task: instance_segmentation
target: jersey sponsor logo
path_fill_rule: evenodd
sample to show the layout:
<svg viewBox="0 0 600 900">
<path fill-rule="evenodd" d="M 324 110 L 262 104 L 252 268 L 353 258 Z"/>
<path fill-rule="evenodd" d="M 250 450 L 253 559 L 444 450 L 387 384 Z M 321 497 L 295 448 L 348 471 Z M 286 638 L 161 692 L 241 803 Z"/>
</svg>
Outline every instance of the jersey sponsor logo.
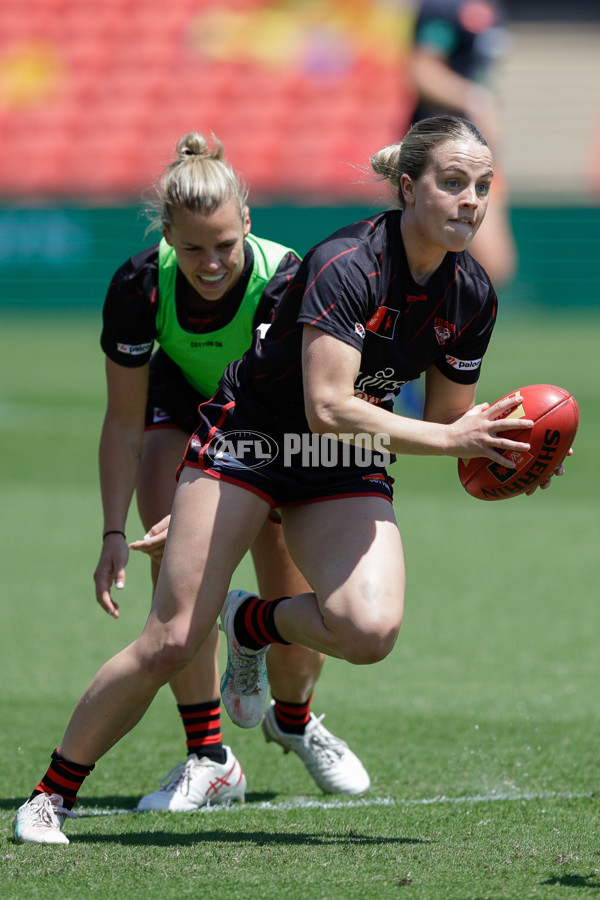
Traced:
<svg viewBox="0 0 600 900">
<path fill-rule="evenodd" d="M 407 380 L 401 380 L 393 378 L 395 371 L 392 367 L 386 367 L 385 369 L 379 370 L 372 375 L 368 374 L 360 373 L 354 385 L 354 396 L 371 403 L 378 404 L 391 399 L 398 394 L 402 386 L 407 383 Z"/>
<path fill-rule="evenodd" d="M 446 355 L 446 362 L 455 369 L 460 370 L 473 370 L 479 368 L 481 362 L 481 358 L 474 360 L 464 360 L 458 359 L 449 355 Z"/>
<path fill-rule="evenodd" d="M 119 342 L 118 341 L 117 346 L 118 352 L 134 356 L 145 354 L 151 350 L 154 342 L 149 342 L 136 345 L 132 345 Z"/>
<path fill-rule="evenodd" d="M 456 331 L 456 326 L 446 320 L 439 318 L 434 318 L 434 330 L 438 344 L 443 345 L 452 339 Z"/>
<path fill-rule="evenodd" d="M 365 328 L 361 323 L 356 322 L 354 326 L 355 333 L 364 339 L 366 333 Z"/>
<path fill-rule="evenodd" d="M 418 295 L 412 295 L 406 294 L 406 300 L 408 303 L 417 302 L 425 302 L 428 298 L 427 294 L 423 293 Z"/>
<path fill-rule="evenodd" d="M 376 405 L 381 404 L 385 398 L 375 396 L 367 393 L 363 391 L 354 390 L 354 396 L 367 402 Z"/>
<path fill-rule="evenodd" d="M 367 321 L 366 326 L 367 331 L 374 333 L 381 337 L 388 339 L 393 339 L 397 320 L 400 311 L 381 306 L 371 318 Z"/>
</svg>

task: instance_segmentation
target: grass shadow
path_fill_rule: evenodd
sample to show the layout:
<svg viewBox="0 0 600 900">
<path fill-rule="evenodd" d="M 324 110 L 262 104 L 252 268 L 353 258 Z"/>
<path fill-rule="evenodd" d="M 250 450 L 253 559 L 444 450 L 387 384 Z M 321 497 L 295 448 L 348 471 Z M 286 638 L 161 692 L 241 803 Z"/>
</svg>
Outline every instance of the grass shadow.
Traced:
<svg viewBox="0 0 600 900">
<path fill-rule="evenodd" d="M 600 881 L 596 873 L 588 875 L 566 874 L 552 877 L 540 883 L 543 885 L 553 885 L 576 888 L 583 888 L 596 889 L 600 888 Z"/>
<path fill-rule="evenodd" d="M 160 847 L 179 846 L 193 846 L 199 842 L 219 844 L 252 844 L 256 846 L 275 846 L 279 845 L 302 846 L 326 846 L 337 847 L 342 846 L 425 845 L 432 844 L 429 840 L 400 837 L 377 837 L 352 831 L 346 834 L 300 833 L 288 833 L 260 831 L 212 832 L 190 834 L 186 833 L 171 833 L 162 831 L 114 835 L 109 834 L 77 835 L 68 834 L 73 844 L 117 843 L 126 846 L 156 846 Z"/>
</svg>

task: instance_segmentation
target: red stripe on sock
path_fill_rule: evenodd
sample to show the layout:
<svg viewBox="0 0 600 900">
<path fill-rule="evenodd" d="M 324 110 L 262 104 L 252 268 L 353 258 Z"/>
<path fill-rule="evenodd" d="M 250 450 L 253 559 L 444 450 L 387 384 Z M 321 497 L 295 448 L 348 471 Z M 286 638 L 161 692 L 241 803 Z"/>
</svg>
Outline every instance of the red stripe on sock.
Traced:
<svg viewBox="0 0 600 900">
<path fill-rule="evenodd" d="M 202 739 L 192 739 L 188 738 L 187 744 L 188 748 L 197 748 L 207 746 L 220 745 L 222 742 L 222 736 L 219 731 L 219 734 L 214 736 L 203 736 Z"/>
<path fill-rule="evenodd" d="M 221 730 L 220 722 L 216 722 L 208 726 L 204 724 L 192 725 L 186 724 L 185 727 L 186 734 L 193 734 L 195 735 L 203 733 L 209 734 Z"/>
<path fill-rule="evenodd" d="M 262 633 L 262 641 L 265 645 L 271 643 L 268 626 L 267 625 L 267 615 L 272 601 L 265 601 L 258 611 L 258 623 Z"/>
<path fill-rule="evenodd" d="M 45 774 L 54 782 L 67 790 L 71 793 L 75 793 L 80 787 L 83 781 L 83 777 L 73 780 L 65 778 L 59 774 L 56 770 L 52 768 Z"/>
<path fill-rule="evenodd" d="M 311 696 L 307 702 L 295 704 L 289 703 L 275 699 L 275 718 L 282 730 L 295 730 L 304 729 L 310 720 L 310 708 L 313 697 Z"/>
<path fill-rule="evenodd" d="M 262 605 L 266 601 L 262 601 L 260 598 L 254 597 L 248 601 L 244 614 L 243 621 L 244 627 L 251 638 L 257 643 L 264 645 L 265 643 L 262 634 L 257 633 L 253 625 L 253 612 L 257 605 Z M 260 606 L 259 607 L 259 617 L 260 615 Z"/>
</svg>

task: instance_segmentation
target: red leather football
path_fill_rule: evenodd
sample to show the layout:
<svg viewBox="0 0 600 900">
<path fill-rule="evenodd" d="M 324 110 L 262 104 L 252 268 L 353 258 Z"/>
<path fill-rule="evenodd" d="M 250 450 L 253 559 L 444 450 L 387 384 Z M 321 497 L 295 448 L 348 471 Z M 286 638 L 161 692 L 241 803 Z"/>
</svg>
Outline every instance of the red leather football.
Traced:
<svg viewBox="0 0 600 900">
<path fill-rule="evenodd" d="M 521 395 L 524 401 L 507 414 L 507 418 L 526 418 L 534 421 L 533 428 L 503 432 L 509 439 L 531 443 L 531 449 L 527 452 L 506 451 L 504 455 L 516 462 L 516 468 L 509 468 L 487 458 L 458 459 L 458 472 L 461 483 L 467 492 L 476 498 L 484 500 L 499 500 L 516 496 L 531 490 L 546 480 L 563 461 L 572 445 L 579 423 L 579 408 L 574 398 L 567 390 L 551 385 L 538 384 L 524 387 L 504 396 Z"/>
</svg>

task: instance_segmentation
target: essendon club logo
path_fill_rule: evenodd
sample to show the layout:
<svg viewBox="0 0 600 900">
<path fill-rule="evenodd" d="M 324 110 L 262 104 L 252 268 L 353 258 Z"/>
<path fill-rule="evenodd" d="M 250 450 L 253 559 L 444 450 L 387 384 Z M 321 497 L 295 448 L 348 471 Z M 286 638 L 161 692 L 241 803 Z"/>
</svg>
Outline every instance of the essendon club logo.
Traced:
<svg viewBox="0 0 600 900">
<path fill-rule="evenodd" d="M 453 338 L 456 332 L 456 326 L 441 318 L 436 318 L 434 321 L 434 328 L 436 337 L 438 344 L 443 345 L 445 344 Z"/>
<path fill-rule="evenodd" d="M 390 309 L 381 305 L 371 318 L 366 322 L 366 330 L 388 339 L 393 339 L 397 320 L 399 315 L 399 311 L 395 309 Z"/>
</svg>

